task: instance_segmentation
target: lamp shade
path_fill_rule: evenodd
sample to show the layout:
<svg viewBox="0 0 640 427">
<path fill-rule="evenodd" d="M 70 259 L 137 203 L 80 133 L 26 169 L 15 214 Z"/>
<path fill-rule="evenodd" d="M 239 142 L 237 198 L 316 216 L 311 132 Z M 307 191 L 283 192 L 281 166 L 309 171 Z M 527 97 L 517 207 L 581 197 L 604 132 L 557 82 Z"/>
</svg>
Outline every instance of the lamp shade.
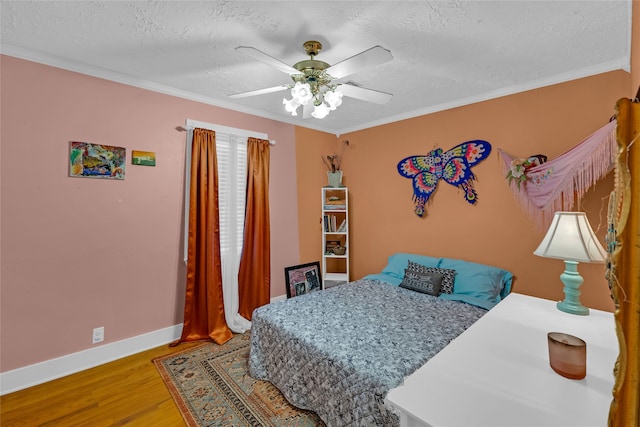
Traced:
<svg viewBox="0 0 640 427">
<path fill-rule="evenodd" d="M 606 253 L 604 249 L 597 239 L 584 212 L 556 212 L 548 231 L 539 246 L 533 253 L 537 256 L 590 263 L 603 263 L 606 258 Z"/>
</svg>

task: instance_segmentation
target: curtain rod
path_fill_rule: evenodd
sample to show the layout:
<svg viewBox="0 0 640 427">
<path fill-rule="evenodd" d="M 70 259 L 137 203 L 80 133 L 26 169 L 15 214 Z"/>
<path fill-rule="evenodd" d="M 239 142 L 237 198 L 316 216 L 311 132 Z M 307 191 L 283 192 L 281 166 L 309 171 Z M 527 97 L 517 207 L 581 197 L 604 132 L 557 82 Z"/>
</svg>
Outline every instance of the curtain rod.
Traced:
<svg viewBox="0 0 640 427">
<path fill-rule="evenodd" d="M 178 126 L 177 125 L 176 130 L 181 131 L 185 131 L 192 130 L 195 128 L 191 126 L 187 127 L 182 126 Z M 271 139 L 270 141 L 269 139 L 269 143 L 271 146 L 275 146 L 277 142 L 276 140 Z M 220 133 L 224 133 L 226 132 L 222 132 Z M 266 138 L 262 138 L 260 139 L 264 139 Z M 213 130 L 212 128 L 211 130 Z"/>
<path fill-rule="evenodd" d="M 185 126 L 177 126 L 175 130 L 184 131 L 192 130 L 197 127 L 215 131 L 226 134 L 250 137 L 255 137 L 260 139 L 269 140 L 269 143 L 272 147 L 276 145 L 276 141 L 268 139 L 268 134 L 230 127 L 187 119 Z"/>
</svg>

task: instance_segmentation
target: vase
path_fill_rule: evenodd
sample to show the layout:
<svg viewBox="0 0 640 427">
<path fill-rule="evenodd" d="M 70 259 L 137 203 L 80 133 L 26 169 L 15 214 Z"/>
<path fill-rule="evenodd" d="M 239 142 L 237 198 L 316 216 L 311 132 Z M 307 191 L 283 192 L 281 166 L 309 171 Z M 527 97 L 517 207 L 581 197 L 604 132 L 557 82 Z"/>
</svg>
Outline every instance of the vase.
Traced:
<svg viewBox="0 0 640 427">
<path fill-rule="evenodd" d="M 343 171 L 339 170 L 335 172 L 327 172 L 329 185 L 331 187 L 342 187 L 342 179 Z"/>
</svg>

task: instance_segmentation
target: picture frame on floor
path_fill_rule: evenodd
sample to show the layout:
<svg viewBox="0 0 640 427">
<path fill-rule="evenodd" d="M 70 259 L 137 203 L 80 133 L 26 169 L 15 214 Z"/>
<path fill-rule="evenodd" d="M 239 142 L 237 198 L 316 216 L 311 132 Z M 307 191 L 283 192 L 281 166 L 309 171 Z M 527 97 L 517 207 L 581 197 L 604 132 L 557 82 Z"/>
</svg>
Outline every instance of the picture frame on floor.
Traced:
<svg viewBox="0 0 640 427">
<path fill-rule="evenodd" d="M 319 261 L 309 263 L 288 267 L 285 268 L 285 277 L 287 298 L 290 298 L 312 292 L 322 290 L 322 281 Z"/>
</svg>

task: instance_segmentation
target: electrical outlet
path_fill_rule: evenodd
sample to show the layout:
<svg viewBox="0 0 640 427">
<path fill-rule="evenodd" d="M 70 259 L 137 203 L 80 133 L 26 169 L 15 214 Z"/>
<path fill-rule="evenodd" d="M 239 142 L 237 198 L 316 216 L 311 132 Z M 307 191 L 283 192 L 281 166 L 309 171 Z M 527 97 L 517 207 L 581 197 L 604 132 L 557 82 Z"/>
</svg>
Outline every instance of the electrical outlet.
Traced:
<svg viewBox="0 0 640 427">
<path fill-rule="evenodd" d="M 95 344 L 104 341 L 104 327 L 93 328 L 93 336 L 92 334 L 93 340 L 93 344 Z"/>
</svg>

